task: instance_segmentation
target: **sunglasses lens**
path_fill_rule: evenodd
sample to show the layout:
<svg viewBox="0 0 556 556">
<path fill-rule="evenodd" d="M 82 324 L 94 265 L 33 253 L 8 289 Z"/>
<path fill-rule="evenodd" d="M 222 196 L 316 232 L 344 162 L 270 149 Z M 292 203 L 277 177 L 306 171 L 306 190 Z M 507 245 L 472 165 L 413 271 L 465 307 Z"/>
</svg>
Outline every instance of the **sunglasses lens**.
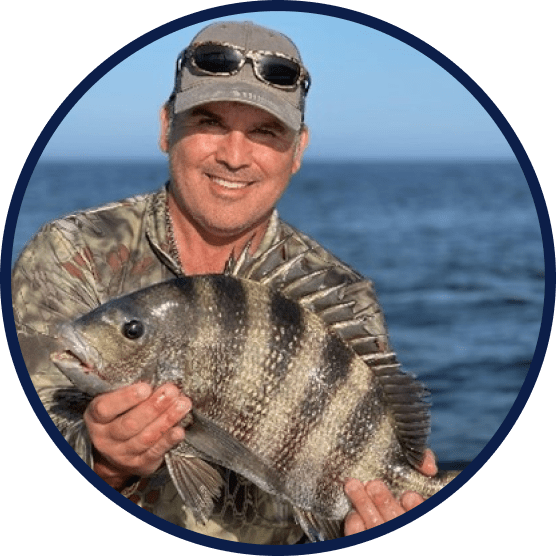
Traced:
<svg viewBox="0 0 556 556">
<path fill-rule="evenodd" d="M 194 64 L 198 69 L 214 74 L 231 74 L 237 71 L 244 59 L 243 55 L 240 51 L 233 47 L 215 44 L 201 44 L 195 48 L 192 54 Z M 299 64 L 286 58 L 265 54 L 254 60 L 259 77 L 270 84 L 277 86 L 292 87 L 297 86 L 301 70 Z"/>
<path fill-rule="evenodd" d="M 265 55 L 258 63 L 259 71 L 262 78 L 273 85 L 284 86 L 290 87 L 296 85 L 300 74 L 300 68 L 298 64 L 292 61 L 279 57 L 269 55 Z"/>
<path fill-rule="evenodd" d="M 243 58 L 241 54 L 232 48 L 224 46 L 207 44 L 198 46 L 195 50 L 193 56 L 196 66 L 200 69 L 212 73 L 227 73 L 235 71 Z"/>
</svg>

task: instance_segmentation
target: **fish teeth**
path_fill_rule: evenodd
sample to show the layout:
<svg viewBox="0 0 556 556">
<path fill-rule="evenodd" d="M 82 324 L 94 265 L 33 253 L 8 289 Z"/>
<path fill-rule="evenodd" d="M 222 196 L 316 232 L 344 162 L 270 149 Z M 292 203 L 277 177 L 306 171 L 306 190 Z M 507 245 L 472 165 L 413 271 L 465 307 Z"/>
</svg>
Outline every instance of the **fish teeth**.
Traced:
<svg viewBox="0 0 556 556">
<path fill-rule="evenodd" d="M 93 368 L 98 369 L 102 369 L 102 359 L 98 351 L 83 338 L 76 329 L 67 323 L 58 326 L 58 336 L 65 353 L 63 359 L 69 360 L 73 359 L 79 362 L 83 369 L 90 370 Z"/>
</svg>

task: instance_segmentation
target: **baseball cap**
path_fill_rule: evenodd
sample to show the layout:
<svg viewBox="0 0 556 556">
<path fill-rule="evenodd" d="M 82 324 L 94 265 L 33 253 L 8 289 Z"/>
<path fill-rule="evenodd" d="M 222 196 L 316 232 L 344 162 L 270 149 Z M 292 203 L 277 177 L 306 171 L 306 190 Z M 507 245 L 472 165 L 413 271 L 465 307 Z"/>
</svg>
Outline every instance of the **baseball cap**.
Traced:
<svg viewBox="0 0 556 556">
<path fill-rule="evenodd" d="M 228 22 L 215 23 L 207 26 L 194 37 L 187 49 L 182 52 L 178 60 L 174 90 L 174 115 L 206 103 L 218 101 L 236 101 L 260 108 L 270 113 L 292 129 L 298 130 L 303 122 L 305 99 L 309 84 L 309 75 L 302 62 L 300 53 L 294 43 L 283 34 L 251 22 Z M 189 53 L 200 44 L 234 46 L 242 55 L 247 54 L 245 62 L 237 72 L 217 74 L 201 71 L 191 60 Z M 251 51 L 259 55 L 276 55 L 275 60 L 290 60 L 300 67 L 300 79 L 294 86 L 277 86 L 255 74 L 255 61 L 248 56 Z"/>
</svg>

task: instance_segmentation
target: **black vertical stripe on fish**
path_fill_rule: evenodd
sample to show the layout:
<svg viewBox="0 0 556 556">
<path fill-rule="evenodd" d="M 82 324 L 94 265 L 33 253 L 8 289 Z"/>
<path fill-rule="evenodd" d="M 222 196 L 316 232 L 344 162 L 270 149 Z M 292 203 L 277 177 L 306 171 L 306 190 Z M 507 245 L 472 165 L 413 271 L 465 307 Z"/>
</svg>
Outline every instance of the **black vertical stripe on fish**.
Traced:
<svg viewBox="0 0 556 556">
<path fill-rule="evenodd" d="M 239 330 L 248 327 L 247 296 L 244 287 L 241 281 L 231 279 L 224 275 L 211 275 L 208 279 L 213 291 L 216 307 L 219 317 L 219 322 L 223 335 L 228 336 L 238 335 Z"/>
<path fill-rule="evenodd" d="M 328 387 L 333 387 L 346 378 L 350 368 L 354 356 L 353 352 L 349 349 L 339 337 L 331 333 L 325 346 L 323 352 L 323 359 L 324 367 L 328 370 L 324 377 L 325 383 Z"/>
<path fill-rule="evenodd" d="M 196 280 L 191 277 L 181 276 L 176 278 L 174 283 L 180 294 L 185 301 L 183 309 L 183 318 L 187 323 L 187 329 L 188 333 L 184 340 L 184 344 L 190 342 L 192 338 L 196 338 L 200 331 L 199 328 L 203 326 L 203 319 L 196 307 L 197 303 L 197 294 L 195 286 Z"/>
<path fill-rule="evenodd" d="M 208 275 L 198 279 L 203 281 L 205 287 L 199 289 L 197 293 L 203 297 L 200 302 L 206 315 L 206 320 L 199 323 L 200 332 L 200 349 L 197 374 L 205 367 L 210 368 L 210 374 L 213 386 L 206 398 L 206 413 L 209 418 L 218 419 L 223 415 L 229 414 L 229 418 L 238 424 L 240 417 L 229 402 L 234 397 L 229 394 L 229 384 L 237 370 L 237 362 L 244 351 L 249 323 L 247 295 L 242 282 L 223 275 Z M 218 341 L 206 342 L 211 332 Z"/>
<path fill-rule="evenodd" d="M 195 287 L 194 280 L 190 277 L 182 276 L 175 279 L 175 284 L 178 289 L 182 292 L 186 299 L 191 300 L 195 293 Z"/>
<path fill-rule="evenodd" d="M 212 275 L 210 279 L 218 318 L 218 324 L 221 336 L 221 341 L 213 346 L 217 353 L 217 360 L 220 368 L 216 372 L 222 379 L 228 376 L 228 371 L 235 373 L 236 362 L 244 350 L 249 324 L 249 318 L 247 294 L 242 283 L 236 280 L 231 280 L 222 275 Z"/>
<path fill-rule="evenodd" d="M 269 324 L 262 322 L 258 323 L 263 328 L 268 327 L 267 345 L 265 351 L 265 355 L 259 362 L 262 373 L 258 374 L 261 379 L 260 386 L 257 391 L 252 391 L 250 398 L 244 406 L 244 415 L 237 415 L 242 422 L 235 427 L 235 437 L 247 445 L 256 440 L 259 424 L 267 418 L 270 407 L 268 400 L 272 400 L 281 384 L 285 375 L 294 368 L 295 359 L 303 343 L 305 328 L 302 309 L 299 305 L 277 293 L 272 293 L 267 300 L 269 304 L 268 318 Z M 261 299 L 252 299 L 248 298 L 249 311 L 257 308 L 252 305 L 260 304 Z M 252 327 L 258 325 L 251 323 Z"/>
<path fill-rule="evenodd" d="M 289 368 L 291 361 L 295 358 L 300 347 L 304 329 L 303 317 L 301 307 L 296 303 L 288 299 L 277 293 L 272 293 L 270 303 L 270 319 L 272 334 L 270 341 L 270 345 L 271 351 L 281 354 L 283 358 L 280 365 L 274 367 L 275 372 L 282 374 Z"/>
<path fill-rule="evenodd" d="M 326 504 L 339 482 L 342 484 L 350 477 L 341 475 L 356 465 L 363 452 L 363 448 L 372 442 L 374 435 L 378 432 L 381 421 L 384 415 L 385 406 L 381 402 L 381 392 L 371 387 L 360 399 L 356 404 L 351 414 L 345 423 L 342 431 L 337 438 L 336 445 L 327 458 L 321 475 L 318 480 L 316 489 L 317 497 L 322 504 Z"/>
<path fill-rule="evenodd" d="M 330 334 L 322 351 L 321 365 L 316 374 L 310 378 L 306 387 L 303 399 L 299 405 L 298 413 L 293 417 L 291 426 L 285 437 L 285 441 L 281 450 L 280 469 L 285 473 L 291 469 L 301 448 L 307 441 L 312 430 L 316 427 L 332 400 L 337 389 L 348 376 L 354 355 L 335 334 Z"/>
<path fill-rule="evenodd" d="M 317 419 L 322 415 L 331 399 L 331 395 L 340 382 L 345 379 L 348 373 L 353 355 L 350 350 L 346 349 L 345 344 L 336 335 L 331 335 L 323 349 L 321 372 L 310 381 L 307 394 L 301 405 L 300 409 L 301 417 L 310 421 Z"/>
</svg>

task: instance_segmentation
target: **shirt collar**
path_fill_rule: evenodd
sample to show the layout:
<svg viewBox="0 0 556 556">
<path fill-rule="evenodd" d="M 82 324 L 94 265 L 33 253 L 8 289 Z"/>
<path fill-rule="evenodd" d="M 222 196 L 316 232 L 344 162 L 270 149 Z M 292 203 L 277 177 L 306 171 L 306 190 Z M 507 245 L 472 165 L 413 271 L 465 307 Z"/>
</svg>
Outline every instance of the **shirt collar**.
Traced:
<svg viewBox="0 0 556 556">
<path fill-rule="evenodd" d="M 146 224 L 146 236 L 153 250 L 160 260 L 176 275 L 182 275 L 183 271 L 179 262 L 172 257 L 170 236 L 167 219 L 167 205 L 169 181 L 164 186 L 152 196 L 147 207 Z M 275 208 L 271 215 L 267 229 L 254 255 L 255 258 L 265 251 L 274 243 L 278 240 L 279 220 L 278 212 Z"/>
<path fill-rule="evenodd" d="M 162 188 L 151 196 L 150 202 L 147 207 L 146 222 L 146 236 L 153 250 L 158 257 L 174 274 L 179 275 L 184 274 L 178 261 L 174 260 L 171 254 L 171 245 L 169 232 L 167 222 L 167 202 L 169 181 Z"/>
</svg>

